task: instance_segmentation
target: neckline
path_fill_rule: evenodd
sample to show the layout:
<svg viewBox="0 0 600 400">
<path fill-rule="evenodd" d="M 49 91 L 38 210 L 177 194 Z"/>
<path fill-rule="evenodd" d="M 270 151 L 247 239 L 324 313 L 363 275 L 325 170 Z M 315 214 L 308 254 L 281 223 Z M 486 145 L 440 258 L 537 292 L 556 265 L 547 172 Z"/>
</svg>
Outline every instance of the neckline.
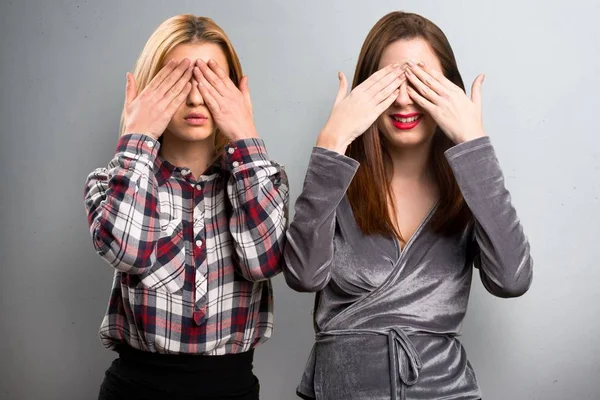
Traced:
<svg viewBox="0 0 600 400">
<path fill-rule="evenodd" d="M 394 242 L 396 246 L 397 254 L 397 263 L 400 259 L 408 250 L 412 244 L 420 234 L 433 215 L 437 209 L 439 204 L 439 200 L 437 200 L 425 216 L 420 223 L 417 228 L 408 240 L 403 249 L 400 242 L 395 236 L 394 238 Z"/>
</svg>

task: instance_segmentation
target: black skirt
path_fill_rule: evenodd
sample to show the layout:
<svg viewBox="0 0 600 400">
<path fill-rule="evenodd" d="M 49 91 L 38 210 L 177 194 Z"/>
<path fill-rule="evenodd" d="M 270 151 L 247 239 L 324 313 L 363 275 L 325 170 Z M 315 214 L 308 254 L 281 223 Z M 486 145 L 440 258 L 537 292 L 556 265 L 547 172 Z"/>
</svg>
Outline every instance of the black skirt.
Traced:
<svg viewBox="0 0 600 400">
<path fill-rule="evenodd" d="M 253 350 L 243 353 L 218 356 L 186 355 L 167 355 L 140 351 L 127 346 L 118 347 L 119 356 L 105 373 L 105 377 L 100 389 L 99 400 L 142 399 L 178 400 L 189 399 L 228 400 L 259 400 L 259 382 L 252 372 Z"/>
</svg>

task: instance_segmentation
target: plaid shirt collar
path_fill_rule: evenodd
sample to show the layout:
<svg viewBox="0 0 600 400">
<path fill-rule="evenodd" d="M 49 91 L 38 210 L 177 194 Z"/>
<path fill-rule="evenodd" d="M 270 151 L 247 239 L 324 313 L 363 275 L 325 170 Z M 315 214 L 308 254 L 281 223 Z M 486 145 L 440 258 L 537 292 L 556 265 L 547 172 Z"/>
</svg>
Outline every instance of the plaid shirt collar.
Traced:
<svg viewBox="0 0 600 400">
<path fill-rule="evenodd" d="M 171 178 L 188 181 L 191 174 L 190 168 L 176 166 L 165 159 L 158 155 L 155 160 L 156 179 L 159 186 L 163 185 Z M 211 176 L 217 174 L 221 174 L 225 168 L 224 167 L 225 160 L 222 155 L 217 158 L 215 162 L 202 173 L 202 176 Z"/>
</svg>

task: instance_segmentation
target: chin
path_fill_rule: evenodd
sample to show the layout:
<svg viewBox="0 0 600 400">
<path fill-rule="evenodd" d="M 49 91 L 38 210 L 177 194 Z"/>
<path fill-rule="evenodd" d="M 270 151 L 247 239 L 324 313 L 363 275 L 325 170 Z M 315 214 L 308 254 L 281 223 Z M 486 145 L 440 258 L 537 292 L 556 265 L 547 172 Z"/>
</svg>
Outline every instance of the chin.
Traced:
<svg viewBox="0 0 600 400">
<path fill-rule="evenodd" d="M 414 148 L 430 144 L 433 137 L 433 133 L 427 133 L 420 129 L 405 131 L 399 130 L 392 126 L 393 127 L 384 127 L 381 131 L 384 140 L 391 146 L 399 148 Z"/>
<path fill-rule="evenodd" d="M 397 148 L 402 148 L 406 149 L 419 147 L 428 143 L 429 141 L 425 139 L 420 138 L 408 137 L 395 137 L 391 138 L 387 137 L 384 139 L 391 145 Z"/>
<path fill-rule="evenodd" d="M 208 139 L 214 137 L 214 130 L 211 126 L 193 127 L 186 126 L 184 127 L 170 127 L 168 133 L 175 138 L 183 141 L 194 142 L 203 141 Z"/>
</svg>

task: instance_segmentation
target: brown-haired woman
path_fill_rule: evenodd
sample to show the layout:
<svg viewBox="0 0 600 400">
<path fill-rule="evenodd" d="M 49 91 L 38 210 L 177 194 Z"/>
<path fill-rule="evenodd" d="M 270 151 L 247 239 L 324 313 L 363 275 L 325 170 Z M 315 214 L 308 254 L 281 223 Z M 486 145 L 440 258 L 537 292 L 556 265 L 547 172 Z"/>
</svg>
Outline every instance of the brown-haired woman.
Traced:
<svg viewBox="0 0 600 400">
<path fill-rule="evenodd" d="M 453 52 L 443 32 L 430 21 L 416 14 L 393 12 L 380 19 L 365 39 L 356 68 L 352 92 L 348 96 L 346 78 L 340 73 L 340 87 L 333 110 L 313 149 L 303 190 L 297 201 L 295 217 L 287 234 L 284 271 L 287 283 L 296 291 L 317 292 L 314 317 L 316 341 L 298 391 L 300 397 L 322 399 L 481 399 L 474 372 L 457 337 L 466 311 L 473 267 L 478 268 L 484 287 L 498 297 L 517 297 L 526 292 L 531 284 L 532 268 L 529 245 L 510 198 L 490 139 L 485 134 L 482 126 L 481 97 L 482 74 L 474 80 L 471 96 L 467 97 Z"/>
<path fill-rule="evenodd" d="M 105 347 L 118 351 L 119 356 L 107 371 L 100 390 L 99 399 L 216 399 L 256 400 L 259 396 L 259 384 L 252 371 L 254 348 L 268 339 L 273 331 L 273 299 L 270 278 L 280 272 L 288 199 L 287 177 L 281 167 L 270 159 L 254 125 L 247 78 L 243 76 L 238 56 L 224 31 L 212 19 L 185 14 L 166 19 L 152 34 L 138 59 L 134 73 L 128 75 L 122 130 L 115 155 L 107 168 L 99 168 L 89 175 L 85 187 L 85 204 L 94 248 L 114 269 L 115 273 L 108 307 L 100 328 L 100 336 Z"/>
</svg>

